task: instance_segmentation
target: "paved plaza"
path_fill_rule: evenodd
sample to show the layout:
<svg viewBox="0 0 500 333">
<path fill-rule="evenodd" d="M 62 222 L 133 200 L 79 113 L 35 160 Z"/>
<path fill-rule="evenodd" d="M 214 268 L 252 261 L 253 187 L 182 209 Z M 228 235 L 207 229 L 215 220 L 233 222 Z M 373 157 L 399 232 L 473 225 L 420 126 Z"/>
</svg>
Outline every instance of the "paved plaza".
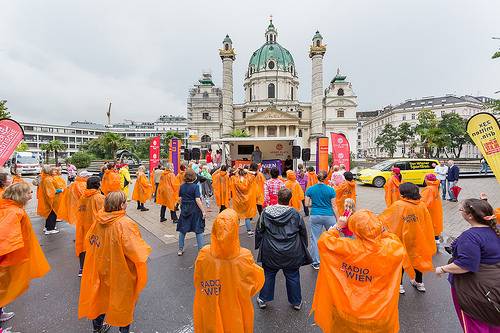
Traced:
<svg viewBox="0 0 500 333">
<path fill-rule="evenodd" d="M 192 322 L 193 282 L 193 266 L 197 251 L 192 237 L 187 241 L 185 256 L 177 257 L 177 236 L 174 225 L 169 221 L 163 224 L 159 223 L 159 208 L 151 202 L 146 204 L 151 210 L 147 212 L 137 212 L 135 202 L 131 202 L 127 213 L 142 226 L 143 238 L 154 248 L 148 265 L 149 271 L 148 285 L 141 295 L 136 309 L 132 332 L 139 333 L 171 332 L 178 333 L 193 332 Z M 90 321 L 77 319 L 77 311 L 79 290 L 78 261 L 74 253 L 74 228 L 66 223 L 59 223 L 60 234 L 44 236 L 42 230 L 44 221 L 35 214 L 35 200 L 29 204 L 28 211 L 42 247 L 52 267 L 46 278 L 34 280 L 28 291 L 7 308 L 16 312 L 16 317 L 9 322 L 15 332 L 73 332 L 91 332 Z M 460 328 L 451 301 L 448 282 L 428 273 L 424 278 L 427 289 L 426 294 L 418 293 L 405 282 L 407 293 L 399 298 L 401 332 L 459 332 Z M 279 274 L 277 279 L 275 299 L 266 310 L 255 309 L 255 332 L 320 332 L 309 315 L 317 273 L 310 266 L 301 268 L 301 280 L 304 305 L 300 312 L 293 310 L 287 302 L 283 275 Z M 458 184 L 463 187 L 461 198 L 478 197 L 481 191 L 489 194 L 491 205 L 500 207 L 500 187 L 494 178 L 462 179 Z M 383 190 L 358 184 L 358 208 L 368 208 L 379 214 L 385 207 Z M 459 204 L 446 201 L 443 205 L 445 213 L 445 235 L 456 236 L 467 227 L 458 213 Z M 253 238 L 248 238 L 241 227 L 241 245 L 253 250 Z M 433 258 L 436 265 L 443 265 L 449 258 L 449 254 L 439 253 Z M 206 232 L 209 233 L 216 210 L 214 206 L 207 220 Z M 116 328 L 110 332 L 119 332 Z M 204 240 L 209 241 L 209 235 Z"/>
</svg>

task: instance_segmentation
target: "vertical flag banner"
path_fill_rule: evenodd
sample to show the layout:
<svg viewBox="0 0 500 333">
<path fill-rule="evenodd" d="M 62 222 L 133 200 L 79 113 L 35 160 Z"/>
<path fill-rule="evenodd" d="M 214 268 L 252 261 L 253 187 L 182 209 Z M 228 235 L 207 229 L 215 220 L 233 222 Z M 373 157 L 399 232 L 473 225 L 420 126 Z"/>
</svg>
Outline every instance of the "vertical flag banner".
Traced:
<svg viewBox="0 0 500 333">
<path fill-rule="evenodd" d="M 332 151 L 332 160 L 334 165 L 338 165 L 343 164 L 345 165 L 347 171 L 350 171 L 350 145 L 347 139 L 344 134 L 338 133 L 331 133 Z"/>
<path fill-rule="evenodd" d="M 322 170 L 324 171 L 328 171 L 328 141 L 329 141 L 328 137 L 321 137 L 317 139 L 316 164 L 316 172 L 318 172 Z"/>
<path fill-rule="evenodd" d="M 169 162 L 173 164 L 174 174 L 178 174 L 180 167 L 181 146 L 181 141 L 177 138 L 173 138 L 170 140 L 169 149 Z"/>
<path fill-rule="evenodd" d="M 498 121 L 491 113 L 482 112 L 473 116 L 468 120 L 466 128 L 469 135 L 489 165 L 499 183 L 500 183 L 500 130 Z"/>
<path fill-rule="evenodd" d="M 154 169 L 159 165 L 160 159 L 160 136 L 156 136 L 158 137 L 153 137 L 150 142 L 150 152 L 149 165 L 149 169 L 150 179 L 154 179 Z"/>
<path fill-rule="evenodd" d="M 1 119 L 0 122 L 0 167 L 9 159 L 11 155 L 14 151 L 23 138 L 24 134 L 22 127 L 15 121 L 11 119 Z"/>
</svg>

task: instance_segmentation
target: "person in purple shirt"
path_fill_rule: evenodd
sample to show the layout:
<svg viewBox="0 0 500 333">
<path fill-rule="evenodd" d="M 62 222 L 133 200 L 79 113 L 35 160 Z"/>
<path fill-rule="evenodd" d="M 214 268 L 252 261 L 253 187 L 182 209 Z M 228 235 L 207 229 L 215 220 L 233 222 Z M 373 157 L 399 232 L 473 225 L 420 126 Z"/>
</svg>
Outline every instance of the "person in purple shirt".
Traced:
<svg viewBox="0 0 500 333">
<path fill-rule="evenodd" d="M 500 233 L 493 209 L 486 200 L 474 199 L 465 199 L 460 208 L 462 216 L 472 227 L 465 231 L 451 244 L 452 250 L 452 263 L 436 268 L 435 272 L 440 276 L 445 273 L 449 273 L 448 279 L 451 284 L 452 297 L 459 320 L 464 332 L 495 332 L 500 333 L 500 324 L 492 324 L 479 319 L 477 313 L 489 313 L 494 305 L 487 302 L 488 297 L 475 290 L 472 295 L 477 296 L 479 301 L 471 297 L 472 306 L 468 304 L 468 309 L 462 310 L 464 303 L 459 301 L 459 292 L 472 292 L 467 289 L 461 291 L 458 287 L 458 279 L 466 278 L 471 279 L 473 285 L 481 289 L 486 285 L 492 292 L 491 297 L 494 303 L 500 289 L 500 237 Z M 489 282 L 492 275 L 493 283 Z M 500 317 L 496 316 L 498 322 Z"/>
<path fill-rule="evenodd" d="M 302 164 L 298 164 L 298 169 L 296 172 L 296 179 L 299 184 L 301 187 L 304 193 L 306 192 L 306 188 L 308 180 L 308 176 Z M 304 208 L 304 212 L 305 216 L 309 216 L 309 209 L 305 204 L 305 199 L 301 201 Z"/>
</svg>

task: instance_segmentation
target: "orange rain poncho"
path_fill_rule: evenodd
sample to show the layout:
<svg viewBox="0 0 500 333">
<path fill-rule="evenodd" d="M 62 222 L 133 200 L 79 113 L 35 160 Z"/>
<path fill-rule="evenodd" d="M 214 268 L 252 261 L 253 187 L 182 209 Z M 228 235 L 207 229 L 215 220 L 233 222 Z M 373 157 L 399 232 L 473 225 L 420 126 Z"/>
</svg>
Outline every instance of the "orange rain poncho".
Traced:
<svg viewBox="0 0 500 333">
<path fill-rule="evenodd" d="M 263 205 L 264 201 L 264 185 L 266 181 L 265 177 L 261 172 L 257 172 L 255 176 L 255 180 L 254 184 L 257 197 L 256 200 L 256 204 L 259 205 Z"/>
<path fill-rule="evenodd" d="M 21 176 L 17 175 L 13 175 L 12 180 L 12 184 L 14 184 L 19 183 L 24 181 Z"/>
<path fill-rule="evenodd" d="M 360 333 L 395 333 L 399 331 L 398 307 L 399 289 L 402 267 L 414 278 L 414 272 L 409 265 L 405 249 L 397 237 L 389 232 L 383 232 L 383 225 L 373 212 L 366 210 L 360 210 L 352 215 L 348 221 L 348 227 L 356 235 L 354 239 L 340 237 L 339 231 L 332 229 L 323 233 L 318 242 L 321 265 L 316 283 L 314 298 L 311 311 L 318 326 L 325 332 Z"/>
<path fill-rule="evenodd" d="M 397 201 L 378 216 L 389 231 L 395 234 L 401 241 L 404 245 L 410 259 L 411 264 L 414 269 L 424 272 L 432 270 L 432 257 L 436 251 L 436 247 L 434 237 L 434 231 L 430 214 L 424 202 L 404 198 Z"/>
<path fill-rule="evenodd" d="M 336 192 L 336 204 L 339 215 L 341 217 L 344 213 L 344 203 L 347 198 L 349 198 L 355 201 L 356 203 L 356 185 L 354 181 L 347 181 L 342 182 L 339 186 L 335 186 L 334 188 Z"/>
<path fill-rule="evenodd" d="M 26 212 L 21 205 L 12 200 L 4 199 L 0 199 L 0 236 L 0 307 L 4 307 L 13 301 L 28 289 L 30 281 L 35 278 L 40 278 L 50 271 L 50 267 L 44 255 L 34 232 L 29 218 Z"/>
<path fill-rule="evenodd" d="M 77 176 L 74 182 L 68 186 L 64 192 L 60 194 L 61 198 L 60 200 L 60 204 L 57 208 L 56 213 L 58 218 L 68 222 L 69 224 L 76 225 L 77 221 L 77 217 L 79 206 L 79 201 L 83 194 L 86 189 L 86 184 L 87 178 Z"/>
<path fill-rule="evenodd" d="M 302 200 L 304 200 L 304 193 L 299 183 L 297 182 L 295 172 L 291 171 L 293 170 L 288 170 L 287 173 L 287 179 L 288 179 L 285 183 L 285 187 L 289 189 L 292 193 L 292 197 L 288 205 L 294 208 L 298 211 L 299 211 L 299 213 L 302 208 Z"/>
<path fill-rule="evenodd" d="M 134 190 L 132 195 L 132 199 L 141 203 L 144 203 L 151 198 L 153 187 L 153 186 L 146 176 L 144 172 L 138 172 L 137 174 L 137 178 L 136 182 L 134 186 Z"/>
<path fill-rule="evenodd" d="M 125 210 L 110 212 L 100 210 L 96 218 L 96 222 L 92 225 L 85 238 L 86 255 L 80 289 L 80 295 L 78 313 L 80 319 L 84 317 L 94 319 L 102 314 L 106 314 L 106 322 L 112 326 L 124 327 L 132 323 L 135 305 L 140 293 L 147 283 L 147 267 L 146 262 L 151 250 L 150 246 L 142 239 L 138 226 L 127 216 Z"/>
<path fill-rule="evenodd" d="M 54 208 L 54 202 L 56 194 L 56 190 L 54 184 L 53 177 L 44 173 L 42 173 L 40 178 L 40 182 L 37 191 L 38 204 L 37 209 L 37 214 L 46 219 Z"/>
<path fill-rule="evenodd" d="M 111 192 L 116 192 L 121 190 L 121 178 L 119 174 L 116 170 L 112 170 L 108 169 L 107 171 L 106 169 L 102 178 L 101 187 L 102 192 L 106 195 Z"/>
<path fill-rule="evenodd" d="M 255 186 L 252 185 L 256 176 L 249 174 L 245 174 L 243 177 L 237 174 L 230 177 L 230 189 L 232 199 L 233 209 L 237 212 L 240 219 L 251 218 L 255 217 L 257 211 L 256 206 L 256 201 Z"/>
<path fill-rule="evenodd" d="M 393 175 L 389 178 L 384 186 L 385 194 L 386 207 L 392 206 L 390 205 L 401 198 L 400 197 L 399 187 L 401 183 L 397 177 Z"/>
<path fill-rule="evenodd" d="M 441 197 L 439 192 L 440 180 L 431 181 L 426 179 L 427 186 L 421 191 L 422 200 L 426 205 L 428 209 L 431 216 L 435 236 L 439 236 L 443 231 L 443 213 L 442 202 Z"/>
<path fill-rule="evenodd" d="M 308 180 L 307 182 L 306 189 L 318 183 L 318 178 L 315 172 L 313 171 L 309 171 L 308 173 L 307 171 Z"/>
<path fill-rule="evenodd" d="M 229 186 L 230 180 L 228 175 L 226 171 L 222 171 L 218 170 L 212 176 L 212 185 L 215 198 L 217 206 L 221 207 L 223 204 L 227 209 L 229 206 L 229 202 L 230 190 Z"/>
<path fill-rule="evenodd" d="M 500 223 L 500 208 L 496 208 L 495 211 L 496 218 L 497 222 L 497 224 Z"/>
<path fill-rule="evenodd" d="M 56 214 L 58 219 L 62 219 L 62 218 L 58 212 L 62 204 L 63 196 L 64 196 L 64 192 L 67 188 L 67 184 L 65 179 L 59 174 L 52 176 L 53 180 L 53 183 L 56 190 L 56 194 L 54 198 L 53 209 Z"/>
<path fill-rule="evenodd" d="M 184 183 L 184 179 L 185 171 L 179 171 L 176 177 L 177 177 L 177 179 L 179 183 L 179 185 L 182 185 Z"/>
<path fill-rule="evenodd" d="M 239 226 L 237 213 L 231 209 L 227 209 L 218 215 L 213 225 L 211 236 L 211 244 L 204 247 L 199 253 L 195 263 L 194 276 L 195 295 L 193 308 L 194 316 L 194 328 L 197 333 L 204 332 L 208 333 L 241 332 L 249 333 L 253 332 L 254 314 L 254 308 L 252 298 L 262 287 L 264 283 L 264 276 L 263 269 L 255 263 L 251 251 L 240 246 L 238 231 Z"/>
<path fill-rule="evenodd" d="M 177 178 L 174 173 L 170 170 L 163 170 L 158 187 L 156 201 L 159 205 L 166 206 L 170 211 L 174 211 L 175 207 L 179 200 L 179 193 L 180 185 Z"/>
<path fill-rule="evenodd" d="M 79 256 L 80 253 L 85 252 L 84 243 L 85 237 L 88 231 L 92 225 L 96 220 L 97 215 L 99 211 L 103 208 L 105 196 L 101 194 L 99 190 L 95 189 L 86 189 L 80 199 L 78 203 L 77 218 L 76 226 L 75 245 L 76 256 Z"/>
</svg>

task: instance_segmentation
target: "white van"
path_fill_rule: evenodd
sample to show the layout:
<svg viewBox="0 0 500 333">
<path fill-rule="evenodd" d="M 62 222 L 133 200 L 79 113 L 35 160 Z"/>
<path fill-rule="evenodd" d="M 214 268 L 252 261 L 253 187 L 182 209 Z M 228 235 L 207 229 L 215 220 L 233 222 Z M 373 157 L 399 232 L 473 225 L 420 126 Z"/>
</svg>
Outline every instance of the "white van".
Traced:
<svg viewBox="0 0 500 333">
<path fill-rule="evenodd" d="M 41 172 L 40 157 L 38 153 L 26 152 L 15 152 L 11 160 L 10 168 L 12 173 L 18 172 L 22 175 L 29 174 L 38 174 Z"/>
</svg>

